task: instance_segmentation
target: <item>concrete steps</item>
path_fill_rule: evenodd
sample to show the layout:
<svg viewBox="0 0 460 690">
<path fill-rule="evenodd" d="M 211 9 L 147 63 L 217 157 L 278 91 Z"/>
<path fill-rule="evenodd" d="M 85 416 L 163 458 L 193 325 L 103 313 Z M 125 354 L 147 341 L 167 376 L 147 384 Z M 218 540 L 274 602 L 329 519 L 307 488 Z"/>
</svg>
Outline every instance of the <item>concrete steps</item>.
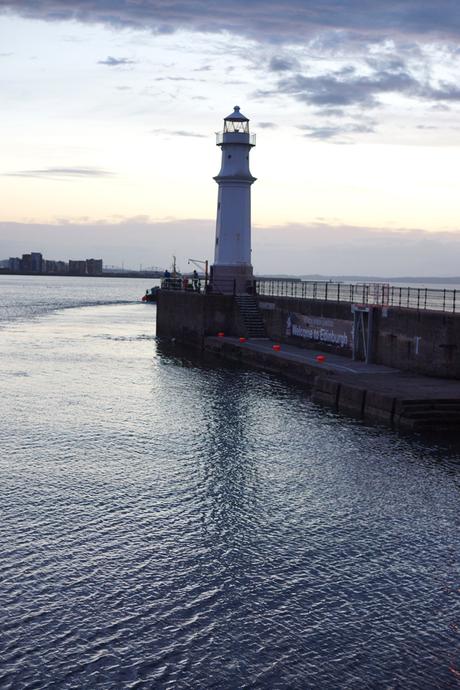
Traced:
<svg viewBox="0 0 460 690">
<path fill-rule="evenodd" d="M 237 295 L 235 298 L 239 310 L 245 327 L 247 336 L 252 339 L 259 338 L 267 339 L 267 336 L 264 324 L 258 306 L 256 299 L 250 295 Z"/>
<path fill-rule="evenodd" d="M 428 429 L 432 428 L 455 429 L 460 429 L 460 400 L 456 399 L 442 399 L 422 400 L 399 400 L 395 410 L 395 418 L 401 426 L 414 429 Z"/>
</svg>

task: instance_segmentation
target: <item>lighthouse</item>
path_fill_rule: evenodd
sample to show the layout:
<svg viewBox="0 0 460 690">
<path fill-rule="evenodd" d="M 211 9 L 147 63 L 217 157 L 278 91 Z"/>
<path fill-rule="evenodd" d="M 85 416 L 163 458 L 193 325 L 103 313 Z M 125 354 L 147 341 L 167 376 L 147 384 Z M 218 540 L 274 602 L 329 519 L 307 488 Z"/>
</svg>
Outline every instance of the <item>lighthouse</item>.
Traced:
<svg viewBox="0 0 460 690">
<path fill-rule="evenodd" d="M 224 119 L 223 131 L 218 133 L 216 143 L 221 149 L 222 155 L 220 172 L 214 179 L 218 185 L 218 197 L 214 263 L 212 269 L 212 281 L 214 289 L 226 293 L 234 292 L 241 293 L 247 292 L 253 279 L 253 270 L 251 262 L 251 186 L 256 179 L 251 174 L 249 167 L 249 156 L 251 148 L 255 145 L 255 136 L 249 133 L 249 120 L 240 111 L 239 106 L 235 106 L 233 112 Z"/>
</svg>

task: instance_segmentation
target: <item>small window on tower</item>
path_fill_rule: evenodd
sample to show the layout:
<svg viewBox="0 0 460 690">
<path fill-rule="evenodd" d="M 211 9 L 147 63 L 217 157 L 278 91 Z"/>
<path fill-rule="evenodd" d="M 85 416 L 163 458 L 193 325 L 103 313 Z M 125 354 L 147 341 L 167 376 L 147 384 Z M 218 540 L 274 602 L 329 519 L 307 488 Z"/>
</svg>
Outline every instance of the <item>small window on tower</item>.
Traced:
<svg viewBox="0 0 460 690">
<path fill-rule="evenodd" d="M 217 236 L 216 238 L 216 246 L 217 246 L 219 242 L 219 238 Z"/>
<path fill-rule="evenodd" d="M 229 160 L 232 156 L 230 153 L 228 156 L 228 158 Z"/>
</svg>

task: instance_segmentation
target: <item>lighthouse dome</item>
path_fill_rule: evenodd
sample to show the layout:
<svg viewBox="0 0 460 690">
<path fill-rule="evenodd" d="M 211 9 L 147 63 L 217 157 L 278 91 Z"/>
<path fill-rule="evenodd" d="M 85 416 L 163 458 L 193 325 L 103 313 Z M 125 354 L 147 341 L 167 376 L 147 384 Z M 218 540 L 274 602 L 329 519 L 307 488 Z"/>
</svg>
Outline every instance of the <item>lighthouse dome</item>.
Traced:
<svg viewBox="0 0 460 690">
<path fill-rule="evenodd" d="M 240 107 L 236 105 L 235 107 L 234 105 L 234 110 L 231 114 L 224 118 L 225 121 L 240 122 L 249 122 L 249 119 L 243 115 L 240 111 Z"/>
</svg>

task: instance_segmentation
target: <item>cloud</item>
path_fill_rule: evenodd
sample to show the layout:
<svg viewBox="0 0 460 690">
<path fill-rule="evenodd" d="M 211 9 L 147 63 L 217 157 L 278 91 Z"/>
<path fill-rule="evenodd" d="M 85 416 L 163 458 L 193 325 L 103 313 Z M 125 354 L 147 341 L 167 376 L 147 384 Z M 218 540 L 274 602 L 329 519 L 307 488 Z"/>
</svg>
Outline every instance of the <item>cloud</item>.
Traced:
<svg viewBox="0 0 460 690">
<path fill-rule="evenodd" d="M 454 75 L 460 51 L 460 14 L 457 0 L 387 0 L 383 2 L 359 0 L 287 0 L 280 4 L 278 0 L 235 0 L 231 3 L 217 3 L 213 0 L 202 0 L 196 3 L 173 3 L 166 0 L 34 0 L 0 0 L 0 11 L 48 21 L 73 21 L 104 24 L 114 28 L 129 28 L 167 34 L 180 30 L 237 35 L 268 45 L 249 50 L 235 41 L 229 56 L 230 69 L 249 61 L 258 72 L 260 87 L 254 95 L 263 98 L 286 97 L 315 108 L 319 115 L 333 116 L 332 110 L 343 111 L 354 107 L 362 109 L 377 108 L 385 102 L 385 96 L 395 94 L 440 105 L 460 103 L 460 90 L 453 75 L 450 82 L 445 76 L 450 72 Z M 114 68 L 135 64 L 131 58 L 109 56 L 97 63 Z M 154 78 L 158 81 L 194 81 L 191 75 L 167 77 L 163 74 Z M 210 71 L 211 65 L 206 62 L 190 71 L 196 75 Z M 337 58 L 355 63 L 338 70 L 334 62 Z M 442 77 L 432 67 L 438 60 L 446 70 Z M 247 85 L 240 82 L 226 82 L 230 87 Z M 220 44 L 215 50 L 221 55 L 223 48 Z M 224 40 L 227 53 L 229 41 Z"/>
<path fill-rule="evenodd" d="M 182 82 L 203 82 L 206 80 L 202 79 L 193 77 L 173 76 L 160 76 L 162 77 L 157 77 L 153 78 L 153 81 L 161 81 Z"/>
<path fill-rule="evenodd" d="M 390 36 L 409 36 L 429 41 L 435 38 L 458 40 L 460 33 L 460 17 L 457 0 L 405 0 L 387 0 L 383 2 L 370 2 L 366 0 L 286 0 L 282 3 L 277 0 L 235 0 L 231 3 L 217 3 L 213 0 L 202 0 L 197 3 L 174 3 L 161 0 L 62 0 L 0 0 L 0 8 L 28 17 L 44 19 L 50 21 L 75 20 L 83 22 L 104 23 L 117 27 L 148 29 L 163 35 L 181 29 L 219 33 L 225 31 L 271 42 L 304 42 L 308 37 L 322 33 L 331 36 L 337 35 L 348 40 L 378 39 Z"/>
<path fill-rule="evenodd" d="M 0 235 L 2 239 L 2 250 L 6 257 L 20 255 L 32 247 L 38 247 L 48 259 L 65 259 L 72 256 L 94 255 L 101 256 L 106 264 L 121 264 L 123 260 L 126 266 L 153 265 L 170 266 L 173 253 L 177 256 L 179 268 L 186 269 L 188 257 L 203 256 L 210 256 L 213 248 L 214 221 L 197 219 L 153 221 L 140 215 L 140 217 L 101 221 L 60 219 L 53 224 L 33 224 L 0 222 Z"/>
<path fill-rule="evenodd" d="M 104 177 L 112 176 L 114 173 L 99 168 L 81 167 L 55 167 L 42 169 L 17 171 L 8 173 L 4 173 L 4 176 L 33 178 L 54 179 L 85 178 Z"/>
<path fill-rule="evenodd" d="M 104 60 L 99 60 L 97 64 L 100 64 L 108 66 L 117 66 L 124 65 L 135 64 L 135 61 L 127 58 L 117 58 L 109 56 Z"/>
<path fill-rule="evenodd" d="M 268 67 L 269 71 L 273 72 L 277 72 L 292 71 L 299 68 L 299 63 L 297 59 L 287 57 L 283 56 L 273 56 L 270 61 Z"/>
<path fill-rule="evenodd" d="M 271 228 L 256 228 L 253 233 L 253 257 L 257 272 L 288 273 L 302 275 L 317 273 L 328 275 L 420 276 L 455 276 L 459 274 L 460 250 L 460 232 L 429 232 L 418 229 L 404 229 L 368 228 L 345 225 L 332 226 L 322 222 L 307 224 L 292 224 Z"/>
<path fill-rule="evenodd" d="M 297 100 L 311 105 L 323 107 L 345 107 L 358 105 L 363 107 L 371 108 L 378 105 L 378 96 L 389 93 L 420 94 L 421 86 L 417 80 L 407 72 L 401 70 L 393 71 L 386 70 L 375 72 L 370 75 L 364 75 L 357 72 L 356 68 L 349 66 L 333 73 L 315 76 L 306 76 L 298 74 L 280 79 L 277 84 L 276 92 L 289 95 Z"/>
<path fill-rule="evenodd" d="M 373 133 L 375 130 L 374 126 L 370 124 L 351 124 L 343 124 L 326 126 L 314 126 L 302 125 L 297 127 L 305 132 L 304 136 L 319 140 L 328 140 L 352 134 L 364 134 Z M 344 141 L 349 141 L 346 137 Z"/>
<path fill-rule="evenodd" d="M 168 136 L 200 138 L 207 138 L 207 135 L 206 135 L 192 131 L 184 130 L 170 130 L 162 128 L 157 128 L 149 131 L 153 134 L 156 134 Z"/>
<path fill-rule="evenodd" d="M 417 229 L 366 228 L 346 225 L 331 226 L 323 222 L 305 224 L 292 224 L 275 227 L 254 227 L 253 232 L 253 259 L 256 274 L 327 275 L 421 276 L 455 276 L 459 274 L 460 258 L 460 232 L 429 232 Z M 210 219 L 163 220 L 159 221 L 139 217 L 100 222 L 63 220 L 55 224 L 35 224 L 0 222 L 0 234 L 5 257 L 19 255 L 34 247 L 49 258 L 59 259 L 71 256 L 94 254 L 103 257 L 105 263 L 137 266 L 141 263 L 164 266 L 170 265 L 172 253 L 177 255 L 179 266 L 184 269 L 190 256 L 212 257 L 216 223 Z"/>
<path fill-rule="evenodd" d="M 279 126 L 275 123 L 271 122 L 260 122 L 256 123 L 256 125 L 257 128 L 266 129 L 274 129 L 278 127 Z"/>
<path fill-rule="evenodd" d="M 420 90 L 420 95 L 424 98 L 435 101 L 448 101 L 456 102 L 460 101 L 460 89 L 457 85 L 449 83 L 445 81 L 441 81 L 437 87 L 435 87 L 428 85 Z"/>
<path fill-rule="evenodd" d="M 254 96 L 260 98 L 287 95 L 295 100 L 316 108 L 319 115 L 342 117 L 350 107 L 372 109 L 382 105 L 382 97 L 388 94 L 398 94 L 409 98 L 436 103 L 460 102 L 460 88 L 455 84 L 447 81 L 431 82 L 430 77 L 423 74 L 419 76 L 400 59 L 385 59 L 383 60 L 365 60 L 362 64 L 349 65 L 321 74 L 312 75 L 299 73 L 284 75 L 278 79 L 274 87 L 269 89 L 256 91 Z"/>
</svg>

